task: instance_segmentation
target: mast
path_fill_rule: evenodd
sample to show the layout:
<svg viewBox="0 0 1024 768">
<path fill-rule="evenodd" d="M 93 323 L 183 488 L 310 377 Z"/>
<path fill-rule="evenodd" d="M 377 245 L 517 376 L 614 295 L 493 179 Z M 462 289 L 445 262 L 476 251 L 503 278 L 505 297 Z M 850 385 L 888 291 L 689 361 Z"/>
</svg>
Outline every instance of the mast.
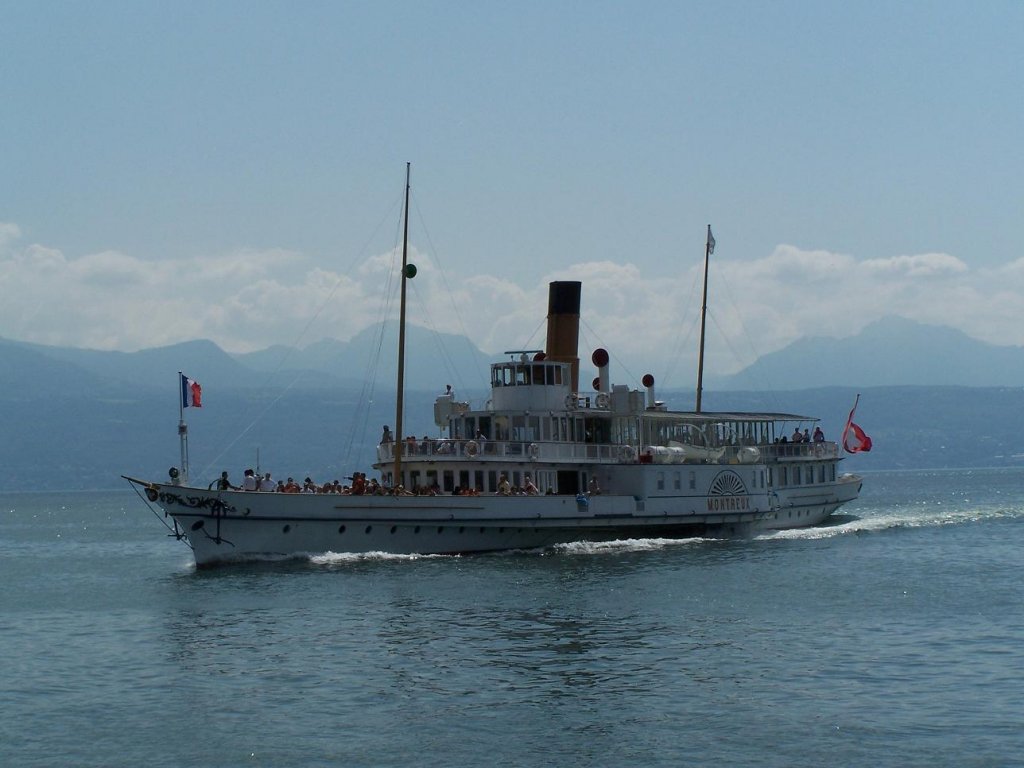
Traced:
<svg viewBox="0 0 1024 768">
<path fill-rule="evenodd" d="M 188 445 L 188 428 L 183 416 L 184 409 L 186 401 L 186 392 L 187 380 L 183 373 L 179 370 L 179 387 L 181 391 L 179 399 L 179 421 L 178 430 L 180 441 L 180 458 L 181 468 L 179 480 L 181 484 L 188 485 L 189 464 Z"/>
<path fill-rule="evenodd" d="M 715 243 L 709 223 L 707 230 L 707 235 L 704 270 L 703 289 L 698 365 L 698 378 L 697 383 L 695 413 L 701 413 L 702 401 L 702 386 L 704 359 L 706 314 L 707 310 L 708 271 L 710 254 L 713 253 Z"/>
<path fill-rule="evenodd" d="M 396 489 L 401 482 L 401 465 L 403 442 L 403 423 L 404 379 L 405 347 L 406 302 L 408 271 L 407 255 L 408 237 L 410 181 L 410 171 L 411 163 L 407 162 L 407 173 L 406 180 L 401 280 L 398 354 L 396 396 L 396 425 L 395 438 L 393 443 L 394 451 L 394 475 L 393 484 Z"/>
</svg>

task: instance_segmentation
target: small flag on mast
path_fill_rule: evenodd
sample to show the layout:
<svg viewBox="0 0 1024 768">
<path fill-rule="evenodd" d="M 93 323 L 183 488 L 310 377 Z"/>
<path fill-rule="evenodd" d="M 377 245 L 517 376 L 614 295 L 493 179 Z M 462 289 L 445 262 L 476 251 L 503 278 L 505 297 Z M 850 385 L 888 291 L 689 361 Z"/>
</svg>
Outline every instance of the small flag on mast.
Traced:
<svg viewBox="0 0 1024 768">
<path fill-rule="evenodd" d="M 187 377 L 181 373 L 181 389 L 182 407 L 202 407 L 202 389 L 200 384 L 196 381 Z"/>
<path fill-rule="evenodd" d="M 714 251 L 716 242 L 713 236 L 710 225 L 708 225 L 707 245 L 708 253 L 713 255 Z"/>
</svg>

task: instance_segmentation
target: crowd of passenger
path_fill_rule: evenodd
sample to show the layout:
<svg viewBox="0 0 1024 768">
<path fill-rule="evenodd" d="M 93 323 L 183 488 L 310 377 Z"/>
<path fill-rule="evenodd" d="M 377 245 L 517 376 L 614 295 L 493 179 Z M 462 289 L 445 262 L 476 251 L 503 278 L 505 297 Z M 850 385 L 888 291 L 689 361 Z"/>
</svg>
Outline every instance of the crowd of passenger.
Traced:
<svg viewBox="0 0 1024 768">
<path fill-rule="evenodd" d="M 812 436 L 806 428 L 801 432 L 799 428 L 794 429 L 793 435 L 788 438 L 784 435 L 775 441 L 778 443 L 820 443 L 825 442 L 825 436 L 820 426 L 816 427 Z"/>
<path fill-rule="evenodd" d="M 350 478 L 352 484 L 342 484 L 338 479 L 320 484 L 307 476 L 301 484 L 289 476 L 286 481 L 274 480 L 270 472 L 266 472 L 261 475 L 252 469 L 245 469 L 241 486 L 233 484 L 227 471 L 223 471 L 220 477 L 209 485 L 210 489 L 221 491 L 233 490 L 238 491 L 285 493 L 298 494 L 387 495 L 403 495 L 434 496 L 445 495 L 438 484 L 423 485 L 417 484 L 410 491 L 401 485 L 393 488 L 383 485 L 375 478 L 367 478 L 365 474 L 357 472 Z M 518 496 L 523 495 L 538 495 L 539 491 L 529 474 L 525 474 L 522 486 L 512 486 L 505 474 L 501 474 L 494 495 Z M 463 496 L 479 496 L 484 493 L 480 488 L 455 486 L 450 495 Z M 549 489 L 545 494 L 549 495 L 554 492 Z"/>
<path fill-rule="evenodd" d="M 407 455 L 450 455 L 457 452 L 459 444 L 467 444 L 458 434 L 451 438 L 432 438 L 426 435 L 419 439 L 414 435 L 408 435 L 402 439 L 402 454 Z M 384 426 L 380 444 L 390 444 L 396 442 L 393 434 L 388 426 Z M 480 450 L 484 450 L 487 439 L 479 430 L 474 438 Z"/>
<path fill-rule="evenodd" d="M 232 490 L 297 494 L 329 494 L 360 495 L 385 495 L 396 492 L 380 484 L 376 478 L 367 479 L 365 473 L 355 472 L 349 479 L 351 484 L 343 484 L 337 479 L 320 484 L 307 476 L 301 484 L 291 477 L 286 480 L 273 480 L 271 472 L 266 472 L 261 475 L 250 468 L 245 470 L 241 485 L 234 485 L 230 479 L 227 471 L 223 471 L 220 477 L 208 486 L 221 491 Z"/>
</svg>

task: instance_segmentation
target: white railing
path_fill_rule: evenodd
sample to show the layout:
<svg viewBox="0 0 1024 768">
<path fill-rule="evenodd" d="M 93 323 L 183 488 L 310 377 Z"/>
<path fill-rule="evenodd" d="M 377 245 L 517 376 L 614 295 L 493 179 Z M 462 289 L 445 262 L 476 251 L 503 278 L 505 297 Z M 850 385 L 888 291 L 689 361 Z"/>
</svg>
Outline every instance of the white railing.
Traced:
<svg viewBox="0 0 1024 768">
<path fill-rule="evenodd" d="M 698 459 L 664 462 L 631 446 L 620 444 L 607 444 L 511 441 L 427 439 L 414 441 L 404 441 L 402 445 L 403 460 L 466 461 L 538 460 L 547 462 L 646 463 L 703 463 Z M 840 453 L 836 442 L 827 441 L 816 443 L 782 443 L 752 446 L 725 446 L 723 455 L 714 463 L 775 463 L 779 461 L 835 459 Z M 383 443 L 378 446 L 377 455 L 380 462 L 394 461 L 395 443 Z M 756 449 L 756 454 L 751 453 L 750 448 Z"/>
</svg>

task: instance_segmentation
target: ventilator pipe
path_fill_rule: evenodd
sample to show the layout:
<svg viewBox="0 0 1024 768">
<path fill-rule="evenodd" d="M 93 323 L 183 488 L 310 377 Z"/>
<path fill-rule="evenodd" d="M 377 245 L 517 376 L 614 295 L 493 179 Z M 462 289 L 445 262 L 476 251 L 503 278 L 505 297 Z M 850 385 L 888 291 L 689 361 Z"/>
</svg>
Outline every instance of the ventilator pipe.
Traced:
<svg viewBox="0 0 1024 768">
<path fill-rule="evenodd" d="M 647 389 L 647 408 L 652 409 L 656 407 L 655 388 L 654 390 L 655 381 L 654 376 L 648 373 L 643 376 L 642 381 L 643 386 Z"/>
<path fill-rule="evenodd" d="M 598 386 L 595 387 L 599 392 L 610 393 L 609 370 L 609 354 L 604 348 L 598 348 L 592 354 L 592 362 L 598 369 Z"/>
</svg>

